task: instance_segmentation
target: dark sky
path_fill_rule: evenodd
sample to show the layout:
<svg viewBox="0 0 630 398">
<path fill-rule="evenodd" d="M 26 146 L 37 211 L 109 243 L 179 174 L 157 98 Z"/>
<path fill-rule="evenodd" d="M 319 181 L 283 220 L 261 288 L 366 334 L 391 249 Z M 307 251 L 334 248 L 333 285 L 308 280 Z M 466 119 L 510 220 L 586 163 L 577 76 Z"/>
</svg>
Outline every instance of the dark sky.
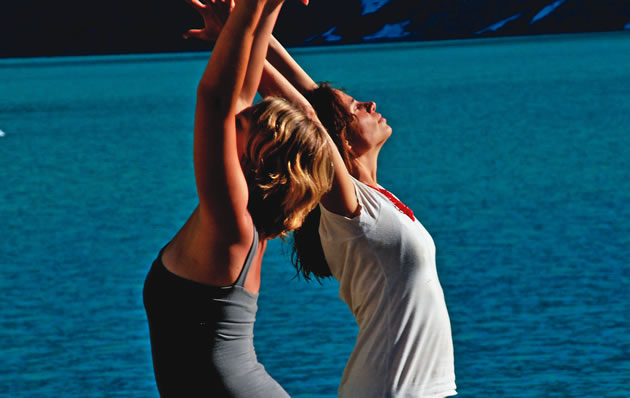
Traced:
<svg viewBox="0 0 630 398">
<path fill-rule="evenodd" d="M 275 31 L 276 35 L 287 45 L 320 45 L 409 40 L 436 40 L 521 35 L 623 30 L 630 30 L 630 0 L 464 0 L 454 1 L 432 0 L 423 2 L 406 0 L 311 0 L 311 6 L 305 7 L 293 0 L 287 0 Z M 183 40 L 180 35 L 190 27 L 199 27 L 201 20 L 184 0 L 113 0 L 105 2 L 89 2 L 74 0 L 25 0 L 21 1 L 2 1 L 0 8 L 0 57 L 48 56 L 117 53 L 137 53 L 208 50 L 208 44 Z"/>
</svg>

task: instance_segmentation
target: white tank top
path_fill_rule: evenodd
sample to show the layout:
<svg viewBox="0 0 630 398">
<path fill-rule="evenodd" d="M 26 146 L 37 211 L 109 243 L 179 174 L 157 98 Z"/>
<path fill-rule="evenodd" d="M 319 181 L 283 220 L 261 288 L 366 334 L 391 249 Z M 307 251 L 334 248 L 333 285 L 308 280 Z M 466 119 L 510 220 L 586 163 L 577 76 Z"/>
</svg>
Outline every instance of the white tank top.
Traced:
<svg viewBox="0 0 630 398">
<path fill-rule="evenodd" d="M 381 398 L 386 397 L 422 398 L 451 396 L 456 394 L 452 337 L 450 323 L 442 289 L 438 279 L 435 260 L 435 245 L 430 235 L 417 219 L 413 220 L 401 211 L 380 192 L 354 179 L 361 212 L 352 219 L 327 211 L 322 205 L 319 231 L 325 256 L 334 277 L 340 283 L 339 296 L 348 306 L 356 319 L 359 329 L 355 347 L 346 365 L 339 391 L 339 397 Z"/>
</svg>

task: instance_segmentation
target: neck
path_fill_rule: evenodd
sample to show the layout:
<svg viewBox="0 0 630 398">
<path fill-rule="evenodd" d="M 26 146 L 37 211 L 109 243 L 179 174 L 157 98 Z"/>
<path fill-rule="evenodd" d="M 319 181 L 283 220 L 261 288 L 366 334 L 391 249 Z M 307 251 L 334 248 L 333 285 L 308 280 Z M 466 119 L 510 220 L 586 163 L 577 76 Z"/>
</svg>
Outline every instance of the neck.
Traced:
<svg viewBox="0 0 630 398">
<path fill-rule="evenodd" d="M 378 154 L 376 153 L 372 155 L 365 154 L 353 159 L 352 162 L 353 167 L 352 174 L 356 179 L 368 185 L 377 186 L 377 166 Z"/>
</svg>

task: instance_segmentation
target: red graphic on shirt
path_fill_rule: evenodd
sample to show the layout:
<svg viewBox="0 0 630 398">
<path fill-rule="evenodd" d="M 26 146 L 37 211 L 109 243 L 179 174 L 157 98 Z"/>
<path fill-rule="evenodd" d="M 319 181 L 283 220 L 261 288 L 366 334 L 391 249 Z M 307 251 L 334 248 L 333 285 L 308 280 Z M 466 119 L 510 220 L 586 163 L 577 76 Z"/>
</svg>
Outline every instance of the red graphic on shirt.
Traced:
<svg viewBox="0 0 630 398">
<path fill-rule="evenodd" d="M 398 210 L 406 215 L 413 221 L 416 221 L 412 210 L 405 205 L 399 200 L 395 196 L 385 189 L 368 185 L 370 187 L 378 191 L 388 198 L 392 203 Z"/>
</svg>

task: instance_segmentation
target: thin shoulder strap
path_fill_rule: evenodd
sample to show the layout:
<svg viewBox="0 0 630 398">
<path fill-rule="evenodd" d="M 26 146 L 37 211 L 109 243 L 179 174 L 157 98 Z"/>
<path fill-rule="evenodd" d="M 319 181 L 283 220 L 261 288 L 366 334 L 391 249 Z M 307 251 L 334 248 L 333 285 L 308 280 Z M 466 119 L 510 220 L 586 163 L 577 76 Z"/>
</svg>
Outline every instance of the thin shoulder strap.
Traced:
<svg viewBox="0 0 630 398">
<path fill-rule="evenodd" d="M 234 285 L 243 287 L 245 283 L 248 273 L 257 251 L 259 238 L 257 230 L 254 224 L 253 228 L 254 232 L 253 237 L 253 241 L 245 261 L 244 265 L 238 278 Z"/>
</svg>

